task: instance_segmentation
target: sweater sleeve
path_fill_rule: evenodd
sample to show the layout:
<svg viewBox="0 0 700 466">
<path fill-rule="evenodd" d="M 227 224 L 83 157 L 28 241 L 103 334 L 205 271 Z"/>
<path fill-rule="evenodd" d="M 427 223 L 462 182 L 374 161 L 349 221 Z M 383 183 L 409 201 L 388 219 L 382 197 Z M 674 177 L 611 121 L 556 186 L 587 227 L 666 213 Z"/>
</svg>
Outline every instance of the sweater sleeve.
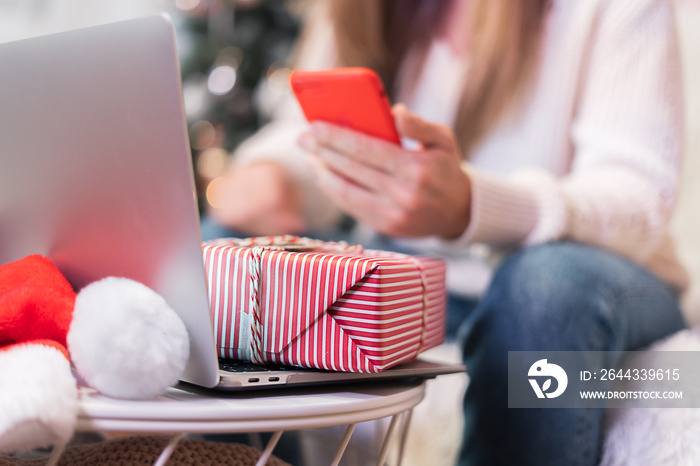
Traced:
<svg viewBox="0 0 700 466">
<path fill-rule="evenodd" d="M 514 246 L 539 243 L 556 239 L 568 239 L 605 247 L 643 264 L 664 238 L 677 195 L 683 136 L 682 84 L 677 39 L 672 9 L 667 0 L 603 1 L 594 21 L 589 50 L 582 68 L 574 117 L 570 130 L 570 138 L 574 153 L 573 163 L 569 174 L 559 178 L 544 171 L 522 171 L 506 179 L 498 179 L 468 168 L 473 187 L 471 224 L 460 239 L 463 243 L 481 242 L 497 246 Z"/>
</svg>

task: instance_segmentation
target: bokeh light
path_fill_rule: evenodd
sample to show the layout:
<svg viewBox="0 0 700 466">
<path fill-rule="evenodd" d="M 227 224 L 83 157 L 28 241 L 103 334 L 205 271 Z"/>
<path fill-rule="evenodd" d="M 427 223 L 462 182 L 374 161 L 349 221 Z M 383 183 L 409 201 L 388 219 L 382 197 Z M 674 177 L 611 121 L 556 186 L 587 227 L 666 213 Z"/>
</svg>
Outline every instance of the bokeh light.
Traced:
<svg viewBox="0 0 700 466">
<path fill-rule="evenodd" d="M 216 56 L 215 63 L 218 65 L 228 65 L 234 68 L 238 68 L 243 60 L 243 52 L 240 47 L 232 46 L 227 46 L 219 51 Z"/>
<path fill-rule="evenodd" d="M 267 74 L 267 78 L 270 85 L 276 88 L 281 89 L 285 89 L 288 87 L 289 77 L 292 71 L 292 68 L 280 66 L 276 63 L 269 67 Z"/>
<path fill-rule="evenodd" d="M 195 9 L 201 4 L 201 0 L 175 0 L 175 4 L 177 8 L 183 11 L 191 11 Z"/>
<path fill-rule="evenodd" d="M 218 202 L 218 194 L 219 186 L 223 178 L 219 177 L 212 180 L 208 185 L 206 189 L 205 197 L 207 202 L 210 206 L 214 208 L 218 208 L 220 204 Z"/>
<path fill-rule="evenodd" d="M 221 148 L 212 147 L 203 151 L 197 158 L 197 171 L 202 177 L 212 179 L 222 175 L 228 164 L 229 160 L 229 155 L 227 151 Z"/>
<path fill-rule="evenodd" d="M 194 123 L 190 126 L 190 138 L 192 147 L 196 150 L 203 150 L 208 148 L 215 144 L 217 138 L 216 129 L 210 121 L 206 120 L 201 120 Z"/>
<path fill-rule="evenodd" d="M 234 67 L 227 65 L 222 65 L 214 68 L 209 75 L 207 83 L 208 88 L 211 93 L 218 96 L 224 95 L 230 92 L 235 85 L 237 76 L 236 70 Z"/>
</svg>

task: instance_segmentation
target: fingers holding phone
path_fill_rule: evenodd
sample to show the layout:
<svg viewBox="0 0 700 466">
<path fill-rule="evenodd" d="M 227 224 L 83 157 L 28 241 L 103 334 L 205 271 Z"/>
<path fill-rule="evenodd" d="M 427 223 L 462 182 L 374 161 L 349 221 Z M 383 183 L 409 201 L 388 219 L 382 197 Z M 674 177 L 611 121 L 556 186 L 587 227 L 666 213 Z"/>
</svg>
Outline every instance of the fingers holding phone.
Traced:
<svg viewBox="0 0 700 466">
<path fill-rule="evenodd" d="M 394 112 L 399 136 L 417 140 L 420 147 L 415 151 L 405 149 L 395 144 L 347 128 L 324 122 L 313 122 L 310 132 L 300 137 L 299 144 L 312 153 L 319 186 L 346 213 L 386 234 L 405 237 L 415 237 L 435 235 L 446 238 L 457 238 L 466 228 L 469 221 L 470 185 L 468 177 L 461 167 L 461 159 L 458 147 L 451 129 L 424 121 L 403 107 L 397 107 Z"/>
</svg>

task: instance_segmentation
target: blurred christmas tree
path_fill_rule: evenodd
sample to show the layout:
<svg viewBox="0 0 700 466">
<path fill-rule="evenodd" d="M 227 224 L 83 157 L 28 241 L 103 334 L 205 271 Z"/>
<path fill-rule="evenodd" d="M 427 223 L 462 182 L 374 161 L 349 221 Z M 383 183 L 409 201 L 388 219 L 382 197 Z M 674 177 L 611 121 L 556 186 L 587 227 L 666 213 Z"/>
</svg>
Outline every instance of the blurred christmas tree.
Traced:
<svg viewBox="0 0 700 466">
<path fill-rule="evenodd" d="M 261 87 L 278 87 L 277 92 L 281 95 L 287 92 L 288 61 L 299 32 L 303 15 L 308 6 L 309 0 L 176 0 L 179 15 L 176 19 L 184 93 L 199 195 L 203 202 L 207 184 L 225 169 L 231 151 L 265 122 L 266 116 L 258 97 Z"/>
</svg>

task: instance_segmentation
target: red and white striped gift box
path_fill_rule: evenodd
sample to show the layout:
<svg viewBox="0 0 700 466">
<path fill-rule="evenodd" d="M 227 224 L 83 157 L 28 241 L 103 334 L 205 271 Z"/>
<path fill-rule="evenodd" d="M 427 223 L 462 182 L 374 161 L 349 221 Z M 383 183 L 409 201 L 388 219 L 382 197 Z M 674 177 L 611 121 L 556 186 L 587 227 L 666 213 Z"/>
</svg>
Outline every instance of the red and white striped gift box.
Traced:
<svg viewBox="0 0 700 466">
<path fill-rule="evenodd" d="M 228 238 L 203 243 L 203 253 L 218 352 L 220 357 L 351 372 L 378 372 L 402 362 L 414 359 L 420 352 L 440 344 L 444 338 L 446 296 L 444 263 L 436 259 L 417 257 L 291 236 L 239 239 Z"/>
</svg>

